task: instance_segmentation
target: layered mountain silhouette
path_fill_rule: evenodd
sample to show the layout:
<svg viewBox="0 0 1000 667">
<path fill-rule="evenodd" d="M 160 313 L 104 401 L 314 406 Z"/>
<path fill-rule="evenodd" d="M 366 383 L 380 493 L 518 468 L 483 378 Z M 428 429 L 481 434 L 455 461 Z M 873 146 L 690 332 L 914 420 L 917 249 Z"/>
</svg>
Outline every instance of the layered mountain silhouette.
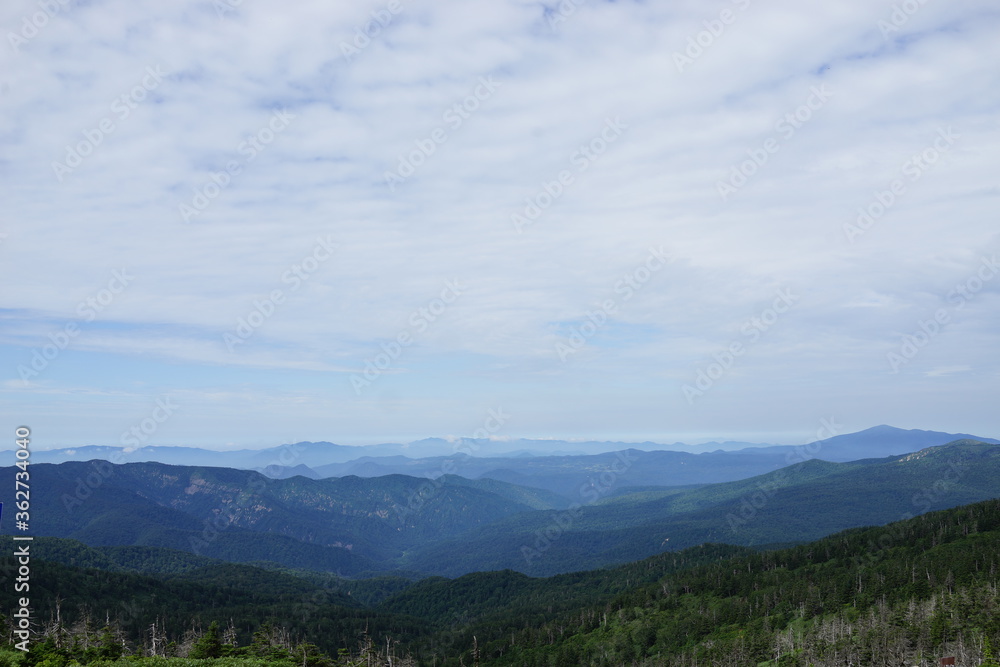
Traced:
<svg viewBox="0 0 1000 667">
<path fill-rule="evenodd" d="M 519 479 L 548 481 L 536 486 L 485 477 L 470 480 L 461 464 L 440 469 L 450 471 L 434 478 L 395 474 L 373 477 L 348 476 L 316 480 L 301 475 L 278 480 L 250 470 L 151 463 L 112 464 L 103 461 L 32 464 L 33 527 L 37 535 L 76 539 L 88 545 L 163 547 L 234 562 L 262 562 L 353 576 L 389 571 L 452 575 L 485 570 L 510 569 L 538 576 L 622 563 L 707 542 L 754 546 L 799 543 L 852 527 L 883 524 L 927 512 L 1000 496 L 1000 445 L 965 439 L 896 456 L 839 463 L 808 458 L 809 451 L 786 450 L 777 455 L 746 452 L 698 453 L 628 451 L 584 457 L 589 467 L 581 470 L 579 457 L 526 458 Z M 13 503 L 12 489 L 2 489 L 0 501 Z M 789 466 L 788 451 L 801 457 Z"/>
</svg>

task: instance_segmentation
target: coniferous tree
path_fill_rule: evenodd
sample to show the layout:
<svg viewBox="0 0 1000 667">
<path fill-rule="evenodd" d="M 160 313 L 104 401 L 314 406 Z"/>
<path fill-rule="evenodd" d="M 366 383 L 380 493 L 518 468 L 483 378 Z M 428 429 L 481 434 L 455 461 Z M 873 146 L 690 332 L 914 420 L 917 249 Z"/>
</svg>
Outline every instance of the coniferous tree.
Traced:
<svg viewBox="0 0 1000 667">
<path fill-rule="evenodd" d="M 217 658 L 222 656 L 223 650 L 223 645 L 220 636 L 218 622 L 213 621 L 204 635 L 196 641 L 190 652 L 189 657 L 194 659 Z"/>
<path fill-rule="evenodd" d="M 983 652 L 984 654 L 983 661 L 979 667 L 1000 667 L 1000 666 L 994 654 L 989 637 L 984 637 L 984 647 Z"/>
</svg>

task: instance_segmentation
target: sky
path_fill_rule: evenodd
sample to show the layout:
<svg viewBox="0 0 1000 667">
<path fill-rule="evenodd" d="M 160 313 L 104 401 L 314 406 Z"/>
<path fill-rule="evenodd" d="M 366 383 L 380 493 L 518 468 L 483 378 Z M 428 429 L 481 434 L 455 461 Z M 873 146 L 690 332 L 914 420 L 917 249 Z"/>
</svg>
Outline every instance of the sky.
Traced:
<svg viewBox="0 0 1000 667">
<path fill-rule="evenodd" d="M 993 2 L 866 1 L 552 2 L 184 0 L 166 3 L 66 0 L 9 0 L 0 7 L 0 267 L 0 361 L 4 432 L 28 425 L 36 448 L 125 443 L 221 448 L 261 447 L 305 440 L 360 444 L 452 436 L 808 443 L 830 419 L 845 433 L 880 424 L 1000 437 L 995 396 L 1000 345 L 1000 198 L 1000 11 Z"/>
</svg>

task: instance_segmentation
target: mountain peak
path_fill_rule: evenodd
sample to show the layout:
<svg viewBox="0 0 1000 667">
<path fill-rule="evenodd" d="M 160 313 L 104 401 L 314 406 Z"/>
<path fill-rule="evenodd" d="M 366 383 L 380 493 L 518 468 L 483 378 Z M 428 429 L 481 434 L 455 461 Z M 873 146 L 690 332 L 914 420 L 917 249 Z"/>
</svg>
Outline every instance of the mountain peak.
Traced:
<svg viewBox="0 0 1000 667">
<path fill-rule="evenodd" d="M 907 429 L 903 429 L 889 425 L 882 424 L 860 431 L 859 433 L 879 434 L 896 433 L 900 433 L 907 432 Z"/>
</svg>

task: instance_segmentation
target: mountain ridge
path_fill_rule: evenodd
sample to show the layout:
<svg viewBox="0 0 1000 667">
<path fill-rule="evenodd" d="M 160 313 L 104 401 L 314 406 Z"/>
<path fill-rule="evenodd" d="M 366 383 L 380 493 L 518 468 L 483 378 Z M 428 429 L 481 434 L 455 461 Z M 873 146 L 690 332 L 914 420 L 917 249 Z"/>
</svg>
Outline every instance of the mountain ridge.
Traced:
<svg viewBox="0 0 1000 667">
<path fill-rule="evenodd" d="M 852 527 L 883 524 L 905 516 L 1000 496 L 1000 445 L 961 439 L 953 443 L 898 456 L 841 463 L 810 459 L 745 479 L 720 483 L 652 488 L 644 486 L 632 497 L 615 480 L 631 473 L 626 456 L 615 459 L 622 466 L 591 471 L 592 481 L 570 500 L 544 490 L 490 479 L 468 479 L 450 474 L 431 479 L 394 474 L 375 478 L 353 476 L 316 480 L 300 476 L 278 480 L 247 470 L 148 463 L 111 464 L 99 461 L 32 465 L 32 485 L 46 491 L 33 501 L 33 510 L 47 520 L 38 524 L 39 535 L 77 539 L 91 545 L 167 547 L 234 562 L 268 561 L 284 567 L 341 573 L 346 576 L 403 571 L 454 576 L 473 571 L 511 569 L 538 576 L 613 565 L 709 541 L 751 546 L 800 542 Z M 12 502 L 10 489 L 0 489 L 0 501 Z M 694 456 L 660 452 L 651 455 Z"/>
<path fill-rule="evenodd" d="M 309 469 L 332 464 L 343 464 L 362 459 L 410 460 L 445 458 L 468 455 L 474 458 L 518 459 L 529 453 L 533 459 L 543 456 L 590 456 L 631 449 L 649 452 L 668 451 L 696 454 L 727 452 L 788 452 L 808 448 L 827 453 L 828 460 L 851 460 L 843 457 L 865 458 L 874 446 L 878 455 L 898 454 L 963 438 L 996 443 L 1000 440 L 967 434 L 901 428 L 885 425 L 878 425 L 863 430 L 796 445 L 779 445 L 735 441 L 713 442 L 691 445 L 678 442 L 667 444 L 650 442 L 534 440 L 521 438 L 504 441 L 464 438 L 451 439 L 429 438 L 408 443 L 386 443 L 374 445 L 342 445 L 325 441 L 305 441 L 258 449 L 215 450 L 183 446 L 147 446 L 136 448 L 96 445 L 37 450 L 33 452 L 33 460 L 39 463 L 57 463 L 75 460 L 91 460 L 97 458 L 115 463 L 153 462 L 275 471 L 276 475 L 287 474 L 287 469 L 302 465 Z M 573 447 L 594 450 L 584 452 L 570 451 Z M 883 451 L 887 448 L 903 448 L 899 451 Z"/>
</svg>

